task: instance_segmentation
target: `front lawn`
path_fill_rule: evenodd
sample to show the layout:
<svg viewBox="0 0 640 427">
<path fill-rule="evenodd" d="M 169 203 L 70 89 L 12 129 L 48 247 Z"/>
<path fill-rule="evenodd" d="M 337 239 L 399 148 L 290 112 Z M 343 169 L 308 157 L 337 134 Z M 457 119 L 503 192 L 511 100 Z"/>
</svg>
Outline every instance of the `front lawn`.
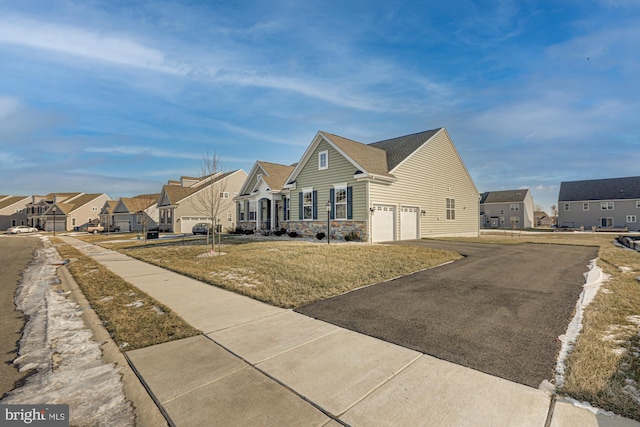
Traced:
<svg viewBox="0 0 640 427">
<path fill-rule="evenodd" d="M 209 247 L 204 244 L 182 244 L 178 241 L 173 244 L 132 245 L 127 243 L 104 244 L 136 258 L 189 276 L 208 283 L 284 308 L 295 308 L 322 299 L 338 295 L 363 286 L 374 284 L 461 258 L 457 253 L 403 245 L 347 244 L 331 244 L 285 241 L 254 242 L 222 245 L 223 255 L 211 256 Z"/>
</svg>

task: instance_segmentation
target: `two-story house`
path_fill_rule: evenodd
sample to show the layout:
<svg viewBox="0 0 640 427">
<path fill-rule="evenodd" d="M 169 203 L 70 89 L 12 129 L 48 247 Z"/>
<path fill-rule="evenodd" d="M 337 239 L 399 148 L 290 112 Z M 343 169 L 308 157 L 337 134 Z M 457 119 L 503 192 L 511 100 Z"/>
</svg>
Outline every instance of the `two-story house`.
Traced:
<svg viewBox="0 0 640 427">
<path fill-rule="evenodd" d="M 493 191 L 485 192 L 480 195 L 480 226 L 483 228 L 500 228 L 521 229 L 532 228 L 535 226 L 534 211 L 534 204 L 531 192 L 527 189 L 519 189 L 517 190 L 511 190 Z"/>
</svg>

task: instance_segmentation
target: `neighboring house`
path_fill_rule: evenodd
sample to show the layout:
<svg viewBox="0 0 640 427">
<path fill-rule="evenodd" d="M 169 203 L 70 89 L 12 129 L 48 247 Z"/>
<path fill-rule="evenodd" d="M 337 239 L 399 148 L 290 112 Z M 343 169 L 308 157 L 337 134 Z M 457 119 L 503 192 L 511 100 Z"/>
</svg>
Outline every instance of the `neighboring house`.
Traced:
<svg viewBox="0 0 640 427">
<path fill-rule="evenodd" d="M 558 203 L 558 227 L 565 228 L 605 229 L 620 228 L 627 228 L 631 230 L 639 230 L 638 216 L 640 216 L 640 177 L 634 177 L 614 178 L 565 182 L 561 182 Z"/>
<path fill-rule="evenodd" d="M 42 229 L 46 231 L 67 231 L 78 229 L 92 221 L 98 219 L 101 209 L 109 198 L 106 194 L 64 193 L 52 193 L 45 196 L 32 196 L 32 200 L 27 206 L 27 217 L 28 225 Z"/>
<path fill-rule="evenodd" d="M 283 191 L 284 186 L 295 165 L 290 166 L 260 161 L 257 161 L 253 167 L 235 199 L 237 208 L 236 214 L 237 220 L 237 226 L 243 229 L 259 230 L 263 229 L 270 230 L 276 230 L 281 228 L 282 222 L 289 220 L 289 207 L 287 203 L 289 191 Z"/>
<path fill-rule="evenodd" d="M 482 228 L 497 228 L 522 229 L 534 227 L 534 205 L 531 193 L 528 189 L 520 189 L 516 190 L 509 190 L 484 192 L 480 196 L 480 224 Z"/>
<path fill-rule="evenodd" d="M 281 202 L 266 211 L 278 216 L 276 221 L 267 222 L 272 229 L 277 225 L 305 236 L 327 231 L 327 222 L 330 222 L 332 238 L 350 236 L 365 241 L 388 241 L 440 236 L 478 236 L 478 191 L 444 127 L 432 130 L 369 144 L 365 144 L 324 132 L 319 132 L 292 171 L 279 194 Z M 243 187 L 245 193 L 249 190 L 258 194 L 259 200 L 278 200 L 273 197 L 269 199 L 267 189 L 272 189 L 262 173 L 262 184 L 257 178 L 259 167 L 265 172 L 265 162 L 258 162 L 252 171 L 252 181 Z M 238 210 L 246 209 L 247 194 L 238 199 Z M 256 218 L 265 218 L 264 214 L 256 212 Z"/>
<path fill-rule="evenodd" d="M 18 196 L 0 195 L 0 230 L 5 230 L 8 228 L 19 225 L 27 225 L 27 219 L 26 210 L 27 206 L 31 200 L 31 198 L 27 196 Z"/>
<path fill-rule="evenodd" d="M 115 218 L 113 215 L 113 210 L 118 203 L 118 200 L 107 200 L 99 213 L 99 222 L 104 225 L 115 226 Z"/>
<path fill-rule="evenodd" d="M 191 233 L 192 227 L 200 222 L 216 223 L 217 230 L 232 230 L 236 228 L 236 210 L 233 199 L 239 192 L 247 177 L 246 173 L 242 169 L 224 173 L 220 172 L 199 178 L 182 176 L 180 180 L 169 180 L 167 185 L 164 185 L 159 197 L 157 205 L 159 212 L 159 231 L 181 233 Z M 212 194 L 217 195 L 218 207 L 216 218 L 212 218 L 203 207 L 203 199 Z"/>
<path fill-rule="evenodd" d="M 136 232 L 145 230 L 150 230 L 158 228 L 159 218 L 159 213 L 157 204 L 160 194 L 148 194 L 144 195 L 139 195 L 132 198 L 120 198 L 113 209 L 112 213 L 113 223 L 122 231 Z"/>
<path fill-rule="evenodd" d="M 554 224 L 554 220 L 543 211 L 535 211 L 534 214 L 534 221 L 535 227 L 547 228 L 551 228 Z"/>
</svg>

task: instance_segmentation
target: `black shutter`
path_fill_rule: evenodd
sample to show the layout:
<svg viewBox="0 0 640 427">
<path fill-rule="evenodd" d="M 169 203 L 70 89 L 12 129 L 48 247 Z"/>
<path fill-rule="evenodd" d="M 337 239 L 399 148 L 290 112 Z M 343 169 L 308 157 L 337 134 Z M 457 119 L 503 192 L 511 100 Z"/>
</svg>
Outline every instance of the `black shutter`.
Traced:
<svg viewBox="0 0 640 427">
<path fill-rule="evenodd" d="M 353 209 L 352 204 L 353 206 L 352 199 L 352 187 L 348 185 L 347 190 L 347 219 L 352 219 L 353 217 Z"/>
<path fill-rule="evenodd" d="M 333 220 L 335 219 L 335 190 L 336 189 L 332 188 L 330 190 L 330 200 L 331 206 L 330 219 Z"/>
<path fill-rule="evenodd" d="M 299 220 L 302 220 L 303 218 L 303 192 L 300 192 L 299 195 Z"/>
<path fill-rule="evenodd" d="M 318 211 L 317 202 L 317 190 L 313 190 L 312 196 L 313 204 L 313 219 L 316 220 L 317 218 L 317 209 Z"/>
</svg>

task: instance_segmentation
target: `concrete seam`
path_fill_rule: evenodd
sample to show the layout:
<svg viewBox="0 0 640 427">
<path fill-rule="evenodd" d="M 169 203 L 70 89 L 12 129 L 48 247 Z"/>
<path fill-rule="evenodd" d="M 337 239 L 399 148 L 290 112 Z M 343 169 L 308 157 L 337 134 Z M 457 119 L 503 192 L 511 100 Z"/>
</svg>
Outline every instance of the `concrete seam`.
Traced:
<svg viewBox="0 0 640 427">
<path fill-rule="evenodd" d="M 283 382 L 242 357 L 211 338 L 205 335 L 205 337 L 231 354 L 238 358 L 251 367 L 269 379 L 275 382 L 311 405 L 331 419 L 343 426 L 349 427 L 349 425 L 340 420 L 337 416 L 331 413 L 295 390 Z"/>
<path fill-rule="evenodd" d="M 557 396 L 554 392 L 551 397 L 548 411 L 547 416 L 544 427 L 550 427 L 553 417 L 556 402 Z"/>
</svg>

